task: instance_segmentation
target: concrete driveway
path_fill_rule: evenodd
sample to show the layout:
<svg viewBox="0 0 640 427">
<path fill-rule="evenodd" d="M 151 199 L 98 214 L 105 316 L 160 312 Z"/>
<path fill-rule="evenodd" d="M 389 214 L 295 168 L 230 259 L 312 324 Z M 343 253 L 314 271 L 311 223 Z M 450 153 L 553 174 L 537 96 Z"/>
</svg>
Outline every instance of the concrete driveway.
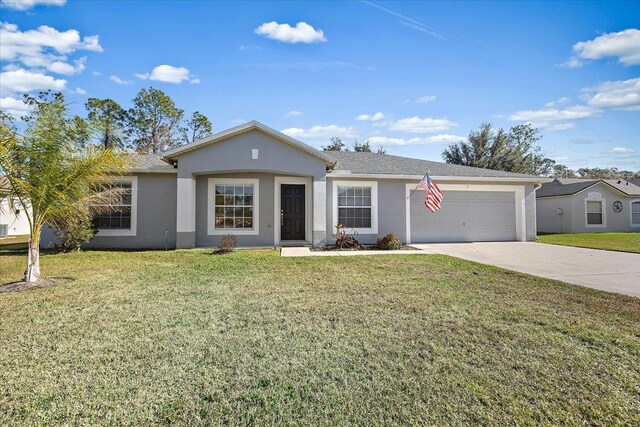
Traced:
<svg viewBox="0 0 640 427">
<path fill-rule="evenodd" d="M 429 252 L 448 255 L 542 277 L 559 280 L 569 283 L 606 291 L 640 297 L 640 254 L 589 249 L 529 242 L 480 242 L 474 243 L 439 244 L 414 244 L 410 245 Z"/>
</svg>

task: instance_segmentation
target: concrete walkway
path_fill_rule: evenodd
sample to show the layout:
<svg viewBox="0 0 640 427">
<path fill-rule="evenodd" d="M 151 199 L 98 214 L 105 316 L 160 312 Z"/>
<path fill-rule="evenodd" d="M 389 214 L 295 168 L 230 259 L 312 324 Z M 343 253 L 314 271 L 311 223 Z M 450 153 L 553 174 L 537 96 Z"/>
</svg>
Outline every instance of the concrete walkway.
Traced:
<svg viewBox="0 0 640 427">
<path fill-rule="evenodd" d="M 559 280 L 569 283 L 606 291 L 619 293 L 640 298 L 640 254 L 589 249 L 529 242 L 480 242 L 474 243 L 440 244 L 412 244 L 412 246 L 428 252 L 448 255 L 542 277 Z"/>
</svg>

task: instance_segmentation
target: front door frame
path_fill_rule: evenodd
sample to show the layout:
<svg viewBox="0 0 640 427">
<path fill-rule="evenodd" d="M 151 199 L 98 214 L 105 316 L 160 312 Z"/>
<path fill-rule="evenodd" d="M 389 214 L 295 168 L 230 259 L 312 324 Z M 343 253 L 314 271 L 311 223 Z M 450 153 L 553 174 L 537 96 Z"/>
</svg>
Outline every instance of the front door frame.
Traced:
<svg viewBox="0 0 640 427">
<path fill-rule="evenodd" d="M 313 214 L 312 209 L 312 178 L 310 177 L 282 176 L 275 176 L 274 181 L 274 245 L 279 245 L 281 241 L 281 228 L 280 221 L 281 199 L 281 185 L 284 184 L 305 185 L 305 239 L 308 243 L 312 241 L 311 235 Z"/>
</svg>

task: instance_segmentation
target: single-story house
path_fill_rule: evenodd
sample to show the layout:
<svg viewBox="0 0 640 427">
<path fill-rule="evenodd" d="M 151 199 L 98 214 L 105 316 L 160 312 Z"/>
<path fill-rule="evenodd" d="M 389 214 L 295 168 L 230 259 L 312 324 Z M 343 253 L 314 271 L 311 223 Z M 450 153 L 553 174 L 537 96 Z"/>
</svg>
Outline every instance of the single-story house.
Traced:
<svg viewBox="0 0 640 427">
<path fill-rule="evenodd" d="M 640 231 L 640 186 L 626 180 L 556 178 L 552 182 L 544 183 L 537 193 L 537 221 L 538 231 L 544 233 L 623 232 Z"/>
<path fill-rule="evenodd" d="M 0 238 L 13 236 L 28 235 L 30 231 L 28 218 L 25 212 L 25 208 L 16 199 L 12 205 L 7 197 L 10 188 L 10 184 L 6 177 L 0 177 Z"/>
<path fill-rule="evenodd" d="M 98 248 L 185 248 L 217 246 L 223 235 L 234 234 L 240 246 L 253 247 L 289 244 L 310 244 L 321 246 L 331 241 L 337 222 L 345 224 L 348 232 L 355 232 L 361 243 L 374 243 L 379 236 L 393 232 L 406 242 L 524 241 L 536 239 L 535 206 L 535 190 L 546 178 L 366 152 L 329 152 L 321 151 L 260 123 L 252 121 L 195 142 L 172 149 L 159 156 L 146 155 L 138 157 L 138 165 L 129 175 L 119 178 L 119 184 L 130 190 L 130 197 L 125 197 L 120 210 L 98 218 L 99 233 L 87 246 Z M 413 191 L 427 171 L 444 193 L 442 208 L 434 214 L 424 208 L 424 190 Z M 43 245 L 52 244 L 52 233 L 48 230 L 43 235 Z"/>
</svg>

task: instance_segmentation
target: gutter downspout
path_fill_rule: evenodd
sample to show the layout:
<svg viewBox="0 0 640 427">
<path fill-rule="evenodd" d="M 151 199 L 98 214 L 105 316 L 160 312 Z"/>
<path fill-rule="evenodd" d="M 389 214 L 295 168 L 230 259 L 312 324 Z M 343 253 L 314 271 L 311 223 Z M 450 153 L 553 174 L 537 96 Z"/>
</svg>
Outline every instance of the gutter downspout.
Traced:
<svg viewBox="0 0 640 427">
<path fill-rule="evenodd" d="M 534 185 L 534 217 L 535 221 L 536 237 L 536 241 L 537 239 L 537 196 L 536 194 L 537 190 L 541 188 L 542 184 L 543 183 L 538 183 Z"/>
</svg>

